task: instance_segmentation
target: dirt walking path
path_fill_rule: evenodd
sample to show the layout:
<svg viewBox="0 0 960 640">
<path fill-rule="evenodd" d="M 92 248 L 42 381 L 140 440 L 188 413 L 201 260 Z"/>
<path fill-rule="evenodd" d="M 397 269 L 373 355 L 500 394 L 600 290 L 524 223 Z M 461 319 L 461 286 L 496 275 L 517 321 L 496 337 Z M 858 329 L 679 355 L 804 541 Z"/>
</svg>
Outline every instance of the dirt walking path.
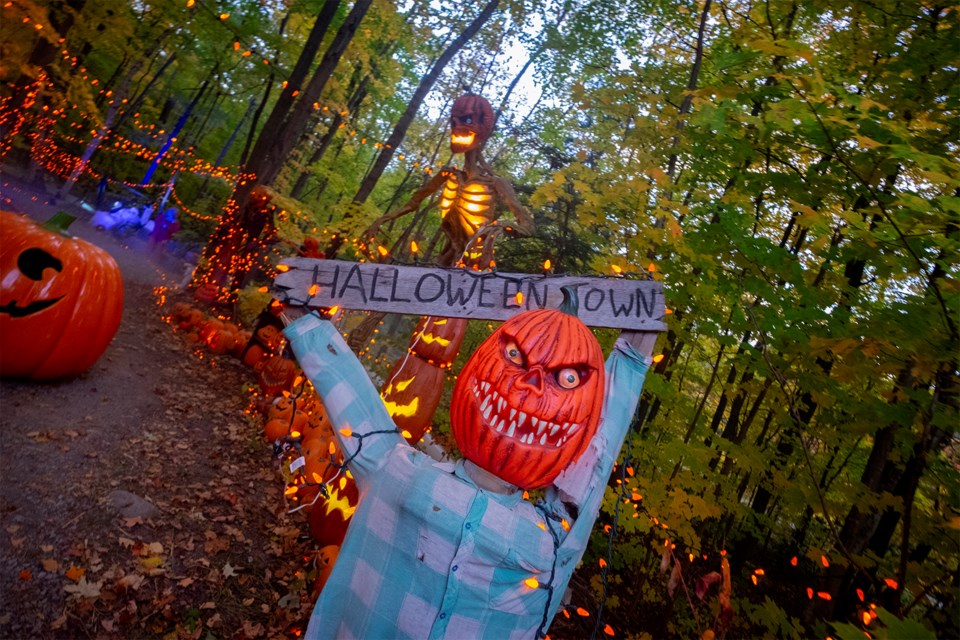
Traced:
<svg viewBox="0 0 960 640">
<path fill-rule="evenodd" d="M 58 382 L 0 381 L 0 638 L 293 638 L 300 634 L 309 613 L 310 546 L 303 517 L 286 515 L 270 448 L 245 412 L 244 384 L 252 381 L 251 373 L 230 356 L 216 357 L 194 350 L 163 321 L 154 287 L 172 287 L 183 278 L 184 264 L 167 255 L 151 260 L 143 240 L 120 241 L 78 219 L 70 231 L 101 246 L 116 258 L 124 277 L 125 303 L 120 330 L 102 358 L 83 376 Z M 60 208 L 4 183 L 2 207 L 43 221 Z"/>
</svg>

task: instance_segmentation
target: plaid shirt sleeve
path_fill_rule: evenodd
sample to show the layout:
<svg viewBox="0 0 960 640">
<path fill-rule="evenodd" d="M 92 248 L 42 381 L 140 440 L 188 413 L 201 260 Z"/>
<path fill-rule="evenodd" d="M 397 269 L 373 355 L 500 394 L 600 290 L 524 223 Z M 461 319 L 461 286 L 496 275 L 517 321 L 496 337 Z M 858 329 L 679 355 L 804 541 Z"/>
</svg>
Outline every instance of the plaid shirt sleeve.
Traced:
<svg viewBox="0 0 960 640">
<path fill-rule="evenodd" d="M 562 590 L 551 602 L 548 619 L 552 620 L 560 605 L 560 596 L 585 550 L 604 495 L 611 472 L 633 419 L 649 365 L 646 358 L 621 337 L 617 342 L 606 364 L 607 380 L 603 413 L 599 429 L 586 452 L 557 478 L 547 495 L 547 510 L 557 514 L 567 514 L 565 503 L 576 504 L 578 515 L 568 531 L 554 525 L 560 543 L 557 549 L 555 587 Z"/>
<path fill-rule="evenodd" d="M 361 491 L 369 476 L 381 466 L 388 451 L 405 442 L 397 430 L 369 376 L 332 323 L 310 313 L 290 325 L 284 331 L 305 374 L 322 398 L 338 439 Z"/>
</svg>

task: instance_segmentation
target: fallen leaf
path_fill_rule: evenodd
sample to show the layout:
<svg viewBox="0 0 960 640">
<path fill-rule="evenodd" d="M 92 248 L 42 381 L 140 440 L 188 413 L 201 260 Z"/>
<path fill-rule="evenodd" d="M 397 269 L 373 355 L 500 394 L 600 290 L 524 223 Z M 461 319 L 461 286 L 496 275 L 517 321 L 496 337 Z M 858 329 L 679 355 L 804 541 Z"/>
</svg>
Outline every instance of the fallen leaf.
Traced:
<svg viewBox="0 0 960 640">
<path fill-rule="evenodd" d="M 163 562 L 163 558 L 158 556 L 152 556 L 140 559 L 140 564 L 142 568 L 149 571 L 154 570 L 160 567 Z"/>
<path fill-rule="evenodd" d="M 76 585 L 65 585 L 64 590 L 69 593 L 88 598 L 99 598 L 102 585 L 102 581 L 92 582 L 94 583 L 87 582 L 86 578 L 82 577 Z"/>
<path fill-rule="evenodd" d="M 52 573 L 57 571 L 59 567 L 59 563 L 55 559 L 49 558 L 41 559 L 41 564 L 44 570 Z"/>
<path fill-rule="evenodd" d="M 178 582 L 178 586 L 182 588 L 188 587 L 194 583 L 194 579 L 192 578 L 184 578 Z"/>
<path fill-rule="evenodd" d="M 222 572 L 224 577 L 230 577 L 238 575 L 233 567 L 232 567 L 229 562 L 224 565 Z"/>
<path fill-rule="evenodd" d="M 20 580 L 24 581 L 28 581 L 32 580 L 33 576 L 31 571 L 27 569 L 22 569 L 19 574 Z"/>
<path fill-rule="evenodd" d="M 45 553 L 49 553 L 53 551 L 53 545 L 41 545 L 40 550 Z"/>
<path fill-rule="evenodd" d="M 118 579 L 117 584 L 131 590 L 136 590 L 141 586 L 145 579 L 144 575 L 132 573 L 124 576 L 119 580 Z"/>
<path fill-rule="evenodd" d="M 85 573 L 85 569 L 76 566 L 76 565 L 72 565 L 65 573 L 66 577 L 74 582 L 79 582 Z"/>
<path fill-rule="evenodd" d="M 52 622 L 50 626 L 50 630 L 57 630 L 61 629 L 67 620 L 67 615 L 65 611 L 64 613 Z"/>
<path fill-rule="evenodd" d="M 289 593 L 281 598 L 278 602 L 278 607 L 298 610 L 300 607 L 300 599 L 298 593 Z"/>
<path fill-rule="evenodd" d="M 147 545 L 148 552 L 154 555 L 159 555 L 163 553 L 164 549 L 162 544 L 158 542 L 154 542 Z"/>
</svg>

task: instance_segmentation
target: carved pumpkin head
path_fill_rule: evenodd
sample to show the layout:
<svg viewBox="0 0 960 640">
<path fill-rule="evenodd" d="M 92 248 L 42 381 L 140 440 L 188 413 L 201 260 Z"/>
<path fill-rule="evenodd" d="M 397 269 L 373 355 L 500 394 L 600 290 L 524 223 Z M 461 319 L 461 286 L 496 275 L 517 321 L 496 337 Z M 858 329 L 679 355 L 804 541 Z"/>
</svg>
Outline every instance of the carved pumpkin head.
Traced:
<svg viewBox="0 0 960 640">
<path fill-rule="evenodd" d="M 42 226 L 25 217 L 0 210 L 0 375 L 44 380 L 82 373 L 97 361 L 112 340 L 120 323 L 123 305 L 123 285 L 119 268 L 113 258 L 101 248 L 68 234 L 65 228 L 75 219 L 65 213 L 57 214 Z"/>
<path fill-rule="evenodd" d="M 457 98 L 453 103 L 450 120 L 451 126 L 451 150 L 455 153 L 465 153 L 470 150 L 482 148 L 488 138 L 492 132 L 494 124 L 494 115 L 490 103 L 483 97 L 473 94 L 467 94 Z"/>
<path fill-rule="evenodd" d="M 572 295 L 559 310 L 538 310 L 521 313 L 507 321 L 479 346 L 466 363 L 457 380 L 451 404 L 451 425 L 457 444 L 466 458 L 502 479 L 523 489 L 533 489 L 548 486 L 564 468 L 579 458 L 593 437 L 599 421 L 604 396 L 604 363 L 600 347 L 590 330 L 575 316 L 576 300 Z"/>
</svg>

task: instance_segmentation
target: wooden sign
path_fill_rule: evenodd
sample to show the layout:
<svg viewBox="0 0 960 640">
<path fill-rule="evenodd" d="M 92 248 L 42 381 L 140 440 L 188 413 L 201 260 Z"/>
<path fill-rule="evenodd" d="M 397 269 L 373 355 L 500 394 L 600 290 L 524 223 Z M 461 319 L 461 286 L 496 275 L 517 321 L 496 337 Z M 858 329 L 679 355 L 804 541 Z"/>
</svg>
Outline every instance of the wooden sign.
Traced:
<svg viewBox="0 0 960 640">
<path fill-rule="evenodd" d="M 661 284 L 656 281 L 615 278 L 480 272 L 457 268 L 403 266 L 316 259 L 287 258 L 280 262 L 281 273 L 274 279 L 278 298 L 293 305 L 306 305 L 313 308 L 337 306 L 345 309 L 503 321 L 522 311 L 534 309 L 557 309 L 562 301 L 561 286 L 575 286 L 578 293 L 580 319 L 589 326 L 616 328 L 637 331 L 664 331 L 665 306 Z"/>
</svg>

